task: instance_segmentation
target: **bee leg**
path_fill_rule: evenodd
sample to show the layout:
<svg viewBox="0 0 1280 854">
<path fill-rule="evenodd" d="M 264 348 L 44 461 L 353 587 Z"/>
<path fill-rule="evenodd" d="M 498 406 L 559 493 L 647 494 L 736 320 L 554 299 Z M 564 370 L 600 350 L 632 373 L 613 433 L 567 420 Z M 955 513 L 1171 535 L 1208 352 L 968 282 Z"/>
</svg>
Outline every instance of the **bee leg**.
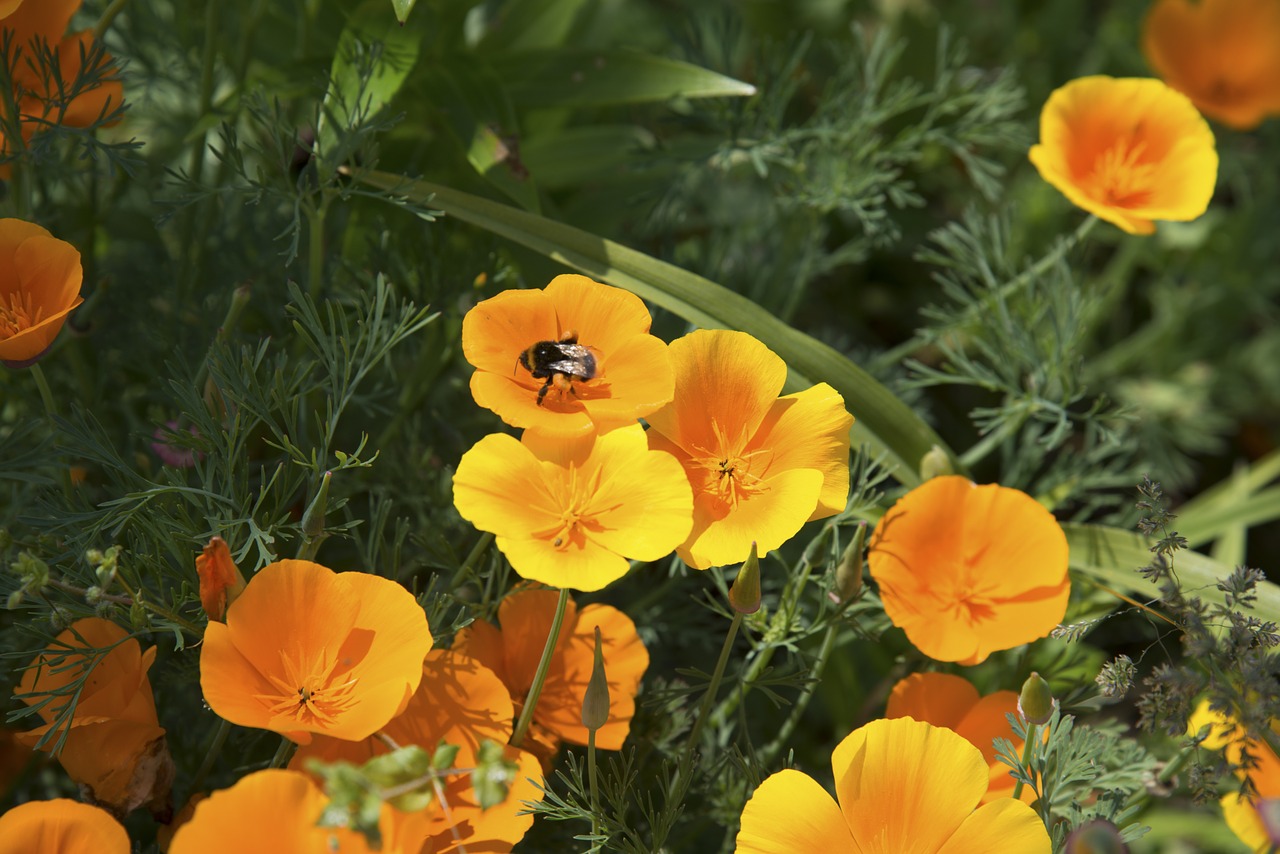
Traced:
<svg viewBox="0 0 1280 854">
<path fill-rule="evenodd" d="M 537 397 L 537 405 L 542 406 L 546 395 L 552 386 L 552 378 L 549 377 L 544 384 L 539 390 Z"/>
</svg>

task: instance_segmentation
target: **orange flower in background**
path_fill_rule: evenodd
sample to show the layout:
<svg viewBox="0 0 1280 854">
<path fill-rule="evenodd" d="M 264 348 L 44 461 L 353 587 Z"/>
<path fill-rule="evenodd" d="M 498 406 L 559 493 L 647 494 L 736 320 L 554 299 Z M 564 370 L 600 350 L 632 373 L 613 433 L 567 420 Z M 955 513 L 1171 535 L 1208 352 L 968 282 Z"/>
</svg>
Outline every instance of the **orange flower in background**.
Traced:
<svg viewBox="0 0 1280 854">
<path fill-rule="evenodd" d="M 197 804 L 194 815 L 174 833 L 168 854 L 224 854 L 229 851 L 262 852 L 289 852 L 293 854 L 371 854 L 374 850 L 360 832 L 344 828 L 323 828 L 315 826 L 330 800 L 308 775 L 292 770 L 268 769 L 247 775 L 228 789 L 217 791 Z M 384 805 L 378 828 L 384 832 L 391 829 L 391 808 Z M 417 854 L 417 849 L 395 848 L 384 844 L 382 854 Z"/>
<path fill-rule="evenodd" d="M 1155 0 L 1148 13 L 1143 28 L 1143 49 L 1151 66 L 1169 85 L 1188 96 L 1201 112 L 1232 127 L 1245 130 L 1255 127 L 1266 117 L 1280 112 L 1280 5 L 1273 0 Z"/>
<path fill-rule="evenodd" d="M 1241 764 L 1243 750 L 1246 746 L 1256 765 L 1247 774 L 1258 791 L 1258 801 L 1280 799 L 1280 757 L 1264 742 L 1246 738 L 1244 730 L 1235 720 L 1210 709 L 1208 700 L 1202 700 L 1188 721 L 1188 735 L 1196 737 L 1205 727 L 1209 727 L 1207 736 L 1200 745 L 1208 749 L 1223 750 L 1228 761 L 1235 766 Z M 1258 854 L 1268 854 L 1274 843 L 1258 810 L 1258 802 L 1243 797 L 1238 793 L 1230 793 L 1219 799 L 1226 824 L 1240 840 Z M 1272 721 L 1272 729 L 1280 735 L 1280 721 Z"/>
<path fill-rule="evenodd" d="M 1043 178 L 1078 206 L 1132 234 L 1149 234 L 1155 231 L 1154 220 L 1186 221 L 1199 217 L 1206 210 L 1215 188 L 1218 164 L 1213 132 L 1188 98 L 1158 80 L 1094 76 L 1076 79 L 1054 91 L 1041 112 L 1040 143 L 1032 147 L 1028 156 Z"/>
<path fill-rule="evenodd" d="M 310 561 L 284 560 L 266 566 L 255 575 L 226 614 L 226 623 L 209 622 L 200 657 L 201 685 L 205 699 L 216 714 L 233 723 L 276 731 L 302 745 L 310 742 L 312 732 L 355 741 L 369 737 L 402 710 L 420 683 L 423 661 L 433 642 L 423 610 L 405 588 L 387 579 L 361 572 L 338 573 Z"/>
<path fill-rule="evenodd" d="M 123 89 L 119 80 L 108 80 L 78 93 L 60 91 L 52 74 L 42 73 L 41 64 L 36 60 L 38 44 L 45 43 L 54 51 L 58 64 L 58 75 L 64 88 L 72 86 L 85 70 L 82 64 L 82 54 L 89 57 L 95 46 L 90 30 L 63 36 L 82 0 L 27 0 L 15 3 L 9 0 L 0 4 L 0 33 L 11 40 L 9 70 L 22 123 L 22 135 L 25 141 L 51 124 L 86 128 L 108 115 L 123 102 Z M 10 153 L 9 141 L 3 140 L 4 153 Z M 111 62 L 108 55 L 101 60 L 105 64 Z"/>
<path fill-rule="evenodd" d="M 71 311 L 83 302 L 80 292 L 83 277 L 79 252 L 70 244 L 52 237 L 48 231 L 36 224 L 17 219 L 0 219 L 0 361 L 11 367 L 24 367 L 33 363 L 50 347 Z"/>
<path fill-rule="evenodd" d="M 404 710 L 380 731 L 400 746 L 417 745 L 432 753 L 441 741 L 460 748 L 453 765 L 461 770 L 477 766 L 480 743 L 486 739 L 505 745 L 512 735 L 514 710 L 510 694 L 503 682 L 480 662 L 457 651 L 434 650 L 428 654 L 420 687 Z M 469 851 L 506 851 L 519 841 L 532 825 L 533 814 L 517 815 L 524 810 L 521 801 L 540 801 L 544 794 L 527 778 L 539 779 L 542 773 L 536 756 L 507 746 L 507 758 L 519 763 L 520 768 L 504 802 L 481 810 L 468 773 L 453 775 L 444 781 L 446 811 L 438 801 L 412 819 L 396 818 L 403 843 L 417 842 L 407 850 L 417 851 L 429 839 L 434 840 L 427 851 L 445 851 L 461 845 Z M 306 760 L 314 758 L 327 762 L 346 761 L 359 765 L 389 750 L 378 737 L 349 742 L 318 735 L 311 743 L 297 750 L 289 767 L 304 771 Z"/>
<path fill-rule="evenodd" d="M 836 799 L 805 773 L 788 769 L 771 775 L 758 786 L 743 810 L 735 851 L 745 854 L 788 854 L 792 852 L 858 852 L 862 854 L 927 854 L 989 851 L 1047 854 L 1053 849 L 1044 824 L 1027 804 L 1006 797 L 980 806 L 989 779 L 986 765 L 978 749 L 952 731 L 908 718 L 876 720 L 848 735 L 832 754 Z"/>
<path fill-rule="evenodd" d="M 886 719 L 908 717 L 952 730 L 979 749 L 989 769 L 988 787 L 981 803 L 1012 795 L 1015 784 L 1008 766 L 997 760 L 993 740 L 998 737 L 1010 740 L 1020 752 L 1024 743 L 1015 737 L 1005 715 L 1017 713 L 1018 692 L 1003 690 L 981 697 L 973 685 L 959 676 L 931 672 L 913 674 L 899 681 L 891 691 L 885 714 Z M 1035 800 L 1035 792 L 1028 787 L 1023 790 L 1021 798 L 1029 803 Z"/>
<path fill-rule="evenodd" d="M 808 521 L 828 517 L 844 510 L 849 490 L 849 430 L 853 422 L 840 395 L 825 383 L 779 399 L 787 371 L 784 361 L 749 334 L 723 330 L 698 330 L 669 345 L 676 382 L 674 402 L 648 417 L 650 447 L 672 453 L 684 468 L 694 494 L 694 524 L 678 553 L 687 564 L 698 569 L 744 562 L 754 541 L 760 554 L 782 546 Z"/>
<path fill-rule="evenodd" d="M 571 599 L 561 629 L 548 677 L 534 712 L 530 749 L 550 757 L 558 747 L 559 740 L 585 745 L 589 734 L 581 719 L 582 706 L 594 661 L 594 629 L 599 626 L 610 695 L 609 721 L 596 732 L 596 747 L 618 751 L 628 735 L 640 683 L 650 659 L 631 619 L 611 606 L 592 604 L 578 611 Z M 528 693 L 553 620 L 559 594 L 555 590 L 518 589 L 503 599 L 497 615 L 502 628 L 478 620 L 458 632 L 453 648 L 483 663 L 505 683 L 518 708 Z"/>
<path fill-rule="evenodd" d="M 665 343 L 649 334 L 651 316 L 641 300 L 632 294 L 576 274 L 559 275 L 543 290 L 507 290 L 474 306 L 463 319 L 462 344 L 465 357 L 476 369 L 469 384 L 476 403 L 498 415 L 509 425 L 561 436 L 581 436 L 594 431 L 602 433 L 646 416 L 673 398 L 672 376 Z"/>
<path fill-rule="evenodd" d="M 25 802 L 0 815 L 0 854 L 129 854 L 132 846 L 125 828 L 103 809 L 68 799 Z"/>
<path fill-rule="evenodd" d="M 982 662 L 993 651 L 1008 649 L 1046 636 L 1063 619 L 1070 590 L 1067 540 L 1059 524 L 1044 507 L 1023 492 L 993 484 L 979 486 L 960 476 L 935 477 L 905 495 L 886 512 L 873 532 L 867 564 L 878 586 L 885 612 L 921 652 L 935 659 L 970 665 Z"/>
<path fill-rule="evenodd" d="M 122 814 L 148 803 L 163 811 L 166 807 L 174 771 L 165 740 L 165 730 L 159 726 L 152 691 L 147 674 L 156 657 L 154 646 L 143 652 L 137 640 L 120 627 L 102 618 L 87 618 L 76 621 L 25 670 L 15 696 L 30 706 L 49 700 L 38 712 L 46 725 L 18 736 L 27 745 L 35 745 L 43 735 L 57 729 L 43 749 L 53 751 L 64 727 L 67 735 L 58 759 L 72 779 L 94 800 Z M 58 718 L 66 712 L 75 684 L 83 679 L 69 723 Z"/>
<path fill-rule="evenodd" d="M 233 560 L 226 542 L 220 537 L 214 536 L 195 560 L 199 583 L 199 593 L 202 604 L 210 620 L 222 621 L 228 605 L 242 593 L 246 585 L 246 581 Z"/>
<path fill-rule="evenodd" d="M 480 440 L 460 461 L 453 480 L 454 500 L 459 513 L 479 529 L 496 533 L 496 544 L 520 576 L 555 586 L 593 592 L 623 576 L 629 569 L 628 559 L 651 561 L 664 557 L 683 541 L 690 528 L 693 510 L 689 486 L 681 466 L 671 455 L 650 450 L 643 428 L 635 424 L 609 433 L 576 439 L 551 438 L 529 431 L 519 440 L 505 434 L 492 434 Z"/>
</svg>

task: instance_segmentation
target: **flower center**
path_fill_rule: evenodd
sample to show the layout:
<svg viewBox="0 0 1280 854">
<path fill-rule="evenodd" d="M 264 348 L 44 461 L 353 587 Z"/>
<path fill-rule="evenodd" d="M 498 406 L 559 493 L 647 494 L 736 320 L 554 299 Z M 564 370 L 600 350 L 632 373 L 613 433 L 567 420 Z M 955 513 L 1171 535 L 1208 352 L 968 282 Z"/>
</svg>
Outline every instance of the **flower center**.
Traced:
<svg viewBox="0 0 1280 854">
<path fill-rule="evenodd" d="M 535 533 L 535 537 L 549 540 L 556 549 L 563 551 L 573 547 L 582 547 L 585 542 L 586 531 L 600 530 L 604 527 L 596 521 L 597 514 L 613 509 L 594 506 L 593 502 L 600 489 L 601 475 L 598 467 L 585 474 L 578 466 L 571 465 L 556 501 L 559 511 L 559 520 L 550 527 Z"/>
<path fill-rule="evenodd" d="M 709 495 L 720 505 L 735 509 L 739 500 L 769 490 L 762 476 L 768 467 L 771 456 L 767 450 L 745 451 L 746 437 L 731 437 L 718 422 L 713 421 L 712 426 L 715 442 L 712 448 L 696 447 L 700 456 L 694 458 L 693 463 L 704 471 L 701 490 L 704 495 Z"/>
<path fill-rule="evenodd" d="M 1143 160 L 1146 144 L 1136 139 L 1137 133 L 1136 129 L 1128 138 L 1119 140 L 1094 161 L 1091 177 L 1097 195 L 1111 205 L 1124 208 L 1138 207 L 1146 203 L 1151 195 L 1155 164 Z"/>
<path fill-rule="evenodd" d="M 270 674 L 269 679 L 279 692 L 258 696 L 268 707 L 273 714 L 286 717 L 293 716 L 302 727 L 329 726 L 355 703 L 354 690 L 358 679 L 350 676 L 335 682 L 332 675 L 338 660 L 325 648 L 318 658 L 301 655 L 292 655 L 281 650 L 282 675 Z"/>
<path fill-rule="evenodd" d="M 16 291 L 6 296 L 0 294 L 0 340 L 11 338 L 19 333 L 36 325 L 42 320 L 43 306 L 33 306 L 30 292 Z"/>
</svg>

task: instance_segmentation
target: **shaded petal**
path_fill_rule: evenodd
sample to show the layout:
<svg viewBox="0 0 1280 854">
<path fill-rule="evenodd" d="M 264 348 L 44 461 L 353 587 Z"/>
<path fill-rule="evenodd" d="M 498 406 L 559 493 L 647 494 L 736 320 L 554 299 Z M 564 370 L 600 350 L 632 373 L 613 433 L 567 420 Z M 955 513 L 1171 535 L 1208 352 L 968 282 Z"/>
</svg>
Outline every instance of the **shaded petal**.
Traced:
<svg viewBox="0 0 1280 854">
<path fill-rule="evenodd" d="M 625 425 L 650 414 L 671 401 L 674 394 L 674 381 L 667 345 L 652 335 L 634 335 L 620 343 L 606 361 L 602 356 L 599 360 L 600 372 L 597 379 L 585 384 L 577 384 L 578 394 L 589 416 L 601 430 L 610 425 Z M 597 386 L 607 387 L 607 396 L 596 391 Z"/>
<path fill-rule="evenodd" d="M 693 528 L 687 540 L 677 551 L 681 558 L 692 567 L 698 569 L 740 563 L 747 558 L 753 541 L 761 554 L 780 547 L 798 532 L 812 514 L 823 485 L 822 472 L 812 469 L 797 469 L 768 475 L 766 490 L 755 494 L 741 496 L 727 515 L 720 515 L 720 508 L 705 494 L 695 497 Z"/>
<path fill-rule="evenodd" d="M 95 806 L 67 799 L 25 802 L 0 814 L 0 854 L 113 854 L 130 854 L 131 845 L 127 832 L 108 812 Z"/>
<path fill-rule="evenodd" d="M 540 341 L 557 340 L 560 335 L 552 301 L 542 290 L 507 290 L 477 304 L 464 316 L 462 328 L 462 346 L 464 358 L 476 368 L 503 377 L 529 376 L 519 365 L 519 357 L 528 347 Z"/>
<path fill-rule="evenodd" d="M 507 746 L 506 758 L 517 762 L 518 768 L 505 800 L 483 811 L 474 801 L 474 793 L 467 789 L 459 793 L 454 787 L 449 790 L 450 815 L 447 819 L 441 810 L 432 811 L 426 829 L 427 838 L 421 850 L 423 854 L 451 854 L 465 850 L 469 854 L 507 854 L 524 836 L 532 825 L 533 815 L 522 802 L 541 802 L 545 793 L 533 783 L 542 779 L 541 768 L 535 755 Z"/>
<path fill-rule="evenodd" d="M 74 14 L 81 5 L 82 0 L 27 0 L 0 22 L 0 27 L 14 34 L 15 43 L 30 55 L 28 44 L 33 38 L 40 37 L 51 44 L 55 44 L 60 41 Z"/>
<path fill-rule="evenodd" d="M 119 80 L 106 80 L 98 85 L 86 89 L 73 98 L 61 113 L 57 107 L 50 111 L 47 118 L 67 127 L 88 127 L 105 118 L 123 103 L 123 83 Z M 94 39 L 91 31 L 83 31 L 63 38 L 57 48 L 62 79 L 66 81 L 75 81 L 82 72 L 81 49 L 87 55 L 93 48 Z M 101 61 L 104 67 L 112 61 L 110 55 L 105 55 Z M 56 90 L 50 93 L 51 100 L 59 96 Z"/>
<path fill-rule="evenodd" d="M 499 607 L 498 616 L 502 631 L 509 687 L 514 695 L 521 696 L 527 694 L 551 628 L 559 595 L 558 591 L 541 589 L 519 589 L 504 597 Z M 577 621 L 576 604 L 570 598 L 556 646 L 565 644 Z"/>
<path fill-rule="evenodd" d="M 768 449 L 771 455 L 768 472 L 796 469 L 815 469 L 823 474 L 823 483 L 817 506 L 808 520 L 824 518 L 843 511 L 848 500 L 850 429 L 855 419 L 846 411 L 843 397 L 825 382 L 806 390 L 780 398 L 772 406 L 747 450 Z"/>
<path fill-rule="evenodd" d="M 95 802 L 110 806 L 123 815 L 159 796 L 167 799 L 175 771 L 165 741 L 165 730 L 154 723 L 144 723 L 115 719 L 91 719 L 84 723 L 77 716 L 58 758 L 70 778 L 88 792 Z"/>
<path fill-rule="evenodd" d="M 786 377 L 786 364 L 761 342 L 747 334 L 728 330 L 698 330 L 672 342 L 668 349 L 675 379 L 674 401 L 648 417 L 651 427 L 690 453 L 717 447 L 719 442 L 714 427 L 742 446 L 754 435 L 776 399 Z"/>
<path fill-rule="evenodd" d="M 853 838 L 877 843 L 872 850 L 886 852 L 935 852 L 974 811 L 987 787 L 988 769 L 978 749 L 950 730 L 906 718 L 875 720 L 850 734 L 834 750 L 832 760 L 838 800 Z M 996 848 L 987 850 L 1018 850 Z"/>
<path fill-rule="evenodd" d="M 147 673 L 155 658 L 155 647 L 143 652 L 137 640 L 130 637 L 124 629 L 107 620 L 95 617 L 78 620 L 58 635 L 55 642 L 24 671 L 17 692 L 22 702 L 32 705 L 83 677 L 84 683 L 79 692 L 75 710 L 75 718 L 93 717 L 116 718 L 154 724 L 158 721 Z M 54 720 L 65 707 L 65 701 L 56 700 L 40 710 L 41 717 L 48 721 Z M 104 656 L 89 655 L 80 650 L 110 648 Z"/>
<path fill-rule="evenodd" d="M 967 817 L 953 835 L 937 850 L 938 854 L 988 854 L 993 851 L 1015 851 L 1021 854 L 1050 854 L 1053 849 L 1047 830 L 1037 814 L 1025 803 L 1007 798 L 985 804 Z"/>
<path fill-rule="evenodd" d="M 861 852 L 835 801 L 816 781 L 801 772 L 788 769 L 771 775 L 758 786 L 743 810 L 735 851 L 741 854 L 794 854 L 798 852 Z"/>
<path fill-rule="evenodd" d="M 0 218 L 0 270 L 14 267 L 18 247 L 28 240 L 34 237 L 52 238 L 49 232 L 37 224 L 14 218 Z M 15 276 L 0 276 L 0 301 L 21 289 L 23 285 L 22 278 Z"/>
<path fill-rule="evenodd" d="M 478 370 L 471 376 L 470 389 L 477 404 L 492 411 L 510 426 L 538 430 L 552 435 L 569 437 L 587 435 L 595 429 L 582 401 L 570 396 L 547 395 L 542 406 L 537 405 L 537 392 L 543 382 L 526 378 L 510 377 Z"/>
<path fill-rule="evenodd" d="M 507 672 L 504 643 L 502 633 L 498 627 L 484 620 L 476 620 L 459 630 L 454 639 L 452 650 L 465 655 L 477 661 L 493 673 L 505 684 L 510 685 L 510 679 Z"/>
<path fill-rule="evenodd" d="M 971 655 L 956 660 L 967 666 L 981 663 L 991 652 L 1008 649 L 1046 637 L 1064 618 L 1070 594 L 1070 579 L 1065 577 L 1059 586 L 1052 588 L 1038 588 L 1028 591 L 1019 597 L 1000 600 L 990 611 L 983 611 L 975 615 L 974 632 L 978 642 L 977 648 Z"/>
<path fill-rule="evenodd" d="M 886 718 L 909 717 L 938 726 L 956 730 L 958 725 L 979 702 L 979 692 L 969 681 L 956 675 L 934 672 L 913 674 L 899 681 L 891 690 L 885 713 Z"/>
</svg>

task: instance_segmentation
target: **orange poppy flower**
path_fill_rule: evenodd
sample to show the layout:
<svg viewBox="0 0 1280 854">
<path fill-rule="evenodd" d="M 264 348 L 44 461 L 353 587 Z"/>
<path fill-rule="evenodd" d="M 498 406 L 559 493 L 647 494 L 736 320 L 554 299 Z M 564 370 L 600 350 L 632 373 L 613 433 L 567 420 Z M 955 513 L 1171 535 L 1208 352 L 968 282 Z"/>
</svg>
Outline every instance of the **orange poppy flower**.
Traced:
<svg viewBox="0 0 1280 854">
<path fill-rule="evenodd" d="M 891 691 L 885 714 L 886 718 L 908 717 L 952 730 L 967 740 L 981 751 L 989 769 L 988 787 L 981 803 L 1012 795 L 1015 784 L 1008 766 L 998 761 L 993 743 L 995 738 L 1008 738 L 1020 752 L 1023 742 L 1014 735 L 1005 715 L 1017 713 L 1018 692 L 1003 690 L 981 697 L 973 685 L 959 676 L 934 672 L 913 674 L 899 681 Z M 1035 793 L 1027 786 L 1020 797 L 1029 803 L 1035 800 Z"/>
<path fill-rule="evenodd" d="M 453 764 L 460 769 L 477 766 L 479 745 L 485 739 L 505 745 L 513 731 L 513 706 L 510 693 L 500 679 L 480 662 L 457 651 L 434 650 L 427 655 L 422 683 L 404 710 L 380 731 L 400 746 L 416 745 L 432 752 L 441 741 L 460 748 Z M 469 774 L 452 775 L 444 782 L 446 811 L 438 801 L 411 819 L 396 815 L 400 835 L 407 844 L 411 835 L 417 834 L 415 852 L 429 837 L 435 840 L 429 851 L 446 850 L 455 845 L 486 851 L 508 850 L 525 835 L 534 820 L 532 814 L 517 815 L 524 810 L 521 801 L 540 801 L 544 794 L 525 778 L 540 778 L 538 758 L 509 746 L 506 755 L 521 766 L 504 802 L 482 810 L 478 803 Z M 306 761 L 313 758 L 328 762 L 346 761 L 359 765 L 389 750 L 378 737 L 349 742 L 318 735 L 311 743 L 297 750 L 289 767 L 303 771 Z M 502 847 L 472 848 L 481 841 Z"/>
<path fill-rule="evenodd" d="M 1218 164 L 1213 132 L 1187 97 L 1158 80 L 1093 76 L 1072 81 L 1053 92 L 1041 112 L 1040 143 L 1032 147 L 1028 156 L 1043 178 L 1078 206 L 1132 234 L 1151 234 L 1155 228 L 1153 220 L 1187 221 L 1196 218 L 1205 212 L 1215 188 Z"/>
<path fill-rule="evenodd" d="M 169 854 L 223 854 L 228 851 L 295 852 L 299 854 L 367 854 L 374 851 L 361 833 L 343 828 L 324 828 L 315 826 L 329 801 L 322 789 L 307 775 L 293 770 L 269 769 L 247 775 L 228 789 L 216 791 L 197 804 L 194 815 L 174 832 Z M 391 809 L 384 806 L 378 829 L 390 830 Z M 383 846 L 383 854 L 409 854 L 408 850 Z"/>
<path fill-rule="evenodd" d="M 82 92 L 66 102 L 57 83 L 44 73 L 35 59 L 38 44 L 44 42 L 54 51 L 58 61 L 59 79 L 68 87 L 82 75 L 81 57 L 94 50 L 92 32 L 85 31 L 63 36 L 82 0 L 26 0 L 15 3 L 10 0 L 0 9 L 0 31 L 11 36 L 13 48 L 10 58 L 10 73 L 22 122 L 22 136 L 27 140 L 50 124 L 78 127 L 90 126 L 113 111 L 123 100 L 122 84 L 117 80 L 108 80 Z M 13 9 L 8 15 L 3 15 L 5 7 Z M 5 140 L 4 151 L 8 152 L 9 146 Z"/>
<path fill-rule="evenodd" d="M 628 734 L 641 679 L 649 663 L 648 653 L 637 633 L 633 622 L 623 613 L 609 606 L 592 604 L 579 611 L 570 600 L 548 675 L 534 712 L 531 749 L 549 758 L 561 740 L 583 745 L 588 743 L 588 731 L 581 721 L 582 706 L 594 663 L 594 629 L 599 626 L 610 695 L 609 721 L 595 733 L 597 748 L 620 750 Z M 557 591 L 525 588 L 514 591 L 502 600 L 497 615 L 502 628 L 478 620 L 458 632 L 453 648 L 483 663 L 500 678 L 519 707 L 527 695 L 552 624 L 558 598 Z"/>
<path fill-rule="evenodd" d="M 49 348 L 72 310 L 83 302 L 80 292 L 83 275 L 78 251 L 70 244 L 52 237 L 48 231 L 36 224 L 17 219 L 0 219 L 0 283 L 0 361 L 11 367 L 24 367 L 33 363 Z"/>
<path fill-rule="evenodd" d="M 1202 700 L 1188 721 L 1188 735 L 1196 736 L 1208 725 L 1208 735 L 1200 744 L 1207 749 L 1223 750 L 1228 761 L 1238 765 L 1242 758 L 1242 750 L 1247 743 L 1249 755 L 1256 760 L 1256 765 L 1247 773 L 1257 790 L 1259 800 L 1280 799 L 1280 758 L 1265 742 L 1243 739 L 1244 734 L 1237 721 L 1210 709 L 1208 700 Z M 1265 854 L 1271 850 L 1274 843 L 1258 810 L 1258 803 L 1242 797 L 1237 793 L 1229 793 L 1219 800 L 1226 823 L 1235 835 L 1254 852 Z M 1280 721 L 1273 721 L 1272 729 L 1280 734 Z"/>
<path fill-rule="evenodd" d="M 784 361 L 749 334 L 722 330 L 698 330 L 672 343 L 669 349 L 677 381 L 674 402 L 648 417 L 650 447 L 671 453 L 682 464 L 694 492 L 694 528 L 677 552 L 687 565 L 699 569 L 745 561 L 755 541 L 760 554 L 779 547 L 797 533 L 807 521 L 828 517 L 844 510 L 849 490 L 849 430 L 853 422 L 839 393 L 825 383 L 779 399 L 787 371 Z"/>
<path fill-rule="evenodd" d="M 103 809 L 68 799 L 25 802 L 0 815 L 0 854 L 129 854 L 132 846 L 125 828 Z"/>
<path fill-rule="evenodd" d="M 958 475 L 930 479 L 897 501 L 878 523 L 872 536 L 868 561 L 871 574 L 878 584 L 885 612 L 921 652 L 935 659 L 970 665 L 984 661 L 991 652 L 1011 648 L 1044 637 L 1063 619 L 1070 591 L 1067 538 L 1048 510 L 1023 492 L 993 484 L 979 486 Z"/>
<path fill-rule="evenodd" d="M 356 741 L 370 736 L 401 711 L 421 682 L 423 661 L 433 642 L 422 608 L 405 588 L 387 579 L 361 572 L 338 573 L 310 561 L 284 560 L 266 566 L 252 578 L 239 598 L 228 609 L 225 623 L 208 623 L 200 658 L 201 684 L 206 701 L 217 714 L 232 723 L 275 731 L 302 745 L 310 742 L 313 732 Z"/>
<path fill-rule="evenodd" d="M 242 593 L 246 585 L 246 581 L 233 560 L 226 542 L 220 537 L 214 536 L 195 560 L 199 583 L 199 593 L 202 604 L 210 620 L 222 621 L 228 605 Z"/>
<path fill-rule="evenodd" d="M 34 745 L 54 727 L 67 728 L 67 722 L 57 722 L 70 700 L 69 693 L 49 698 L 83 679 L 59 760 L 69 776 L 97 802 L 124 814 L 145 803 L 165 803 L 174 774 L 163 730 L 159 725 L 153 696 L 147 673 L 155 658 L 154 646 L 143 652 L 137 640 L 120 627 L 102 618 L 87 618 L 76 621 L 25 670 L 15 696 L 30 706 L 50 700 L 39 712 L 46 725 L 18 736 L 25 744 Z M 44 749 L 52 750 L 59 736 L 55 733 Z M 84 653 L 85 649 L 110 650 L 103 655 Z"/>
<path fill-rule="evenodd" d="M 1255 127 L 1267 116 L 1280 112 L 1280 5 L 1273 0 L 1155 0 L 1144 21 L 1143 48 L 1151 67 L 1171 86 L 1189 97 L 1202 113 L 1243 131 Z"/>
<path fill-rule="evenodd" d="M 1007 798 L 980 805 L 989 778 L 985 761 L 974 746 L 952 731 L 908 718 L 876 720 L 850 734 L 834 749 L 832 760 L 837 798 L 833 799 L 815 780 L 800 771 L 787 769 L 770 776 L 758 786 L 743 810 L 735 851 L 745 854 L 783 854 L 787 852 L 860 852 L 864 854 L 924 854 L 990 851 L 1047 854 L 1053 849 L 1045 825 L 1027 804 Z"/>
<path fill-rule="evenodd" d="M 588 591 L 599 590 L 628 572 L 628 558 L 649 561 L 663 558 L 685 539 L 692 521 L 692 498 L 682 467 L 668 454 L 650 450 L 643 428 L 637 424 L 602 435 L 591 435 L 578 439 L 551 438 L 528 430 L 520 441 L 505 434 L 492 434 L 480 440 L 460 461 L 453 480 L 454 500 L 459 513 L 477 527 L 496 534 L 496 544 L 520 576 L 555 586 Z"/>
<path fill-rule="evenodd" d="M 463 319 L 462 346 L 465 357 L 476 369 L 469 383 L 475 402 L 499 415 L 509 425 L 561 436 L 580 436 L 595 431 L 602 433 L 646 416 L 673 398 L 672 376 L 664 342 L 649 334 L 651 318 L 641 299 L 624 290 L 605 285 L 580 275 L 559 275 L 543 290 L 507 290 L 474 306 Z"/>
</svg>

